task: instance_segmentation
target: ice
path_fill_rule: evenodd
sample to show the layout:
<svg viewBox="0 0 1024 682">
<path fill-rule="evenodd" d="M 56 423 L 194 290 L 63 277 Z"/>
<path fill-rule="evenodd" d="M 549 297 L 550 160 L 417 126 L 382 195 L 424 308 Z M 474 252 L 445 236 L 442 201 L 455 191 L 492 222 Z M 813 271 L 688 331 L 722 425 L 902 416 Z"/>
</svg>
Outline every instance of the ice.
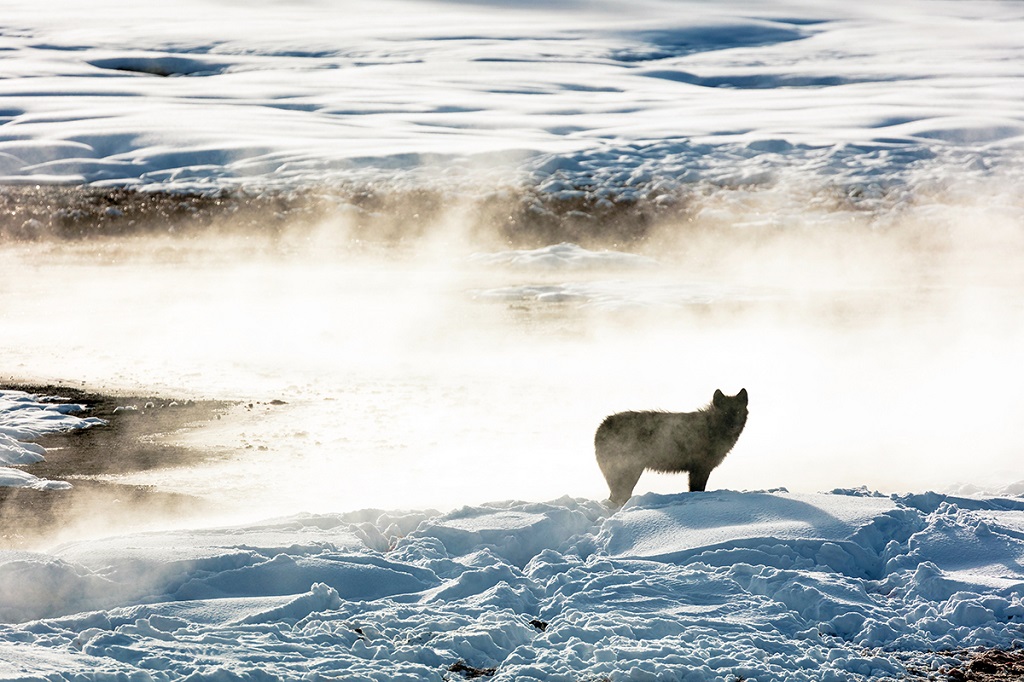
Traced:
<svg viewBox="0 0 1024 682">
<path fill-rule="evenodd" d="M 611 310 L 663 305 L 676 306 L 703 304 L 722 299 L 734 300 L 746 297 L 762 297 L 761 293 L 747 292 L 709 282 L 690 282 L 683 285 L 670 284 L 656 275 L 662 267 L 656 259 L 642 255 L 608 250 L 592 251 L 570 242 L 535 249 L 477 253 L 470 255 L 467 262 L 478 267 L 486 267 L 493 271 L 502 269 L 540 278 L 556 277 L 561 273 L 594 273 L 595 277 L 572 282 L 544 281 L 476 290 L 471 293 L 477 300 L 497 302 L 535 302 L 544 304 L 565 303 Z M 649 272 L 649 277 L 634 277 L 630 280 L 603 278 L 625 272 Z"/>
<path fill-rule="evenodd" d="M 655 276 L 650 278 L 616 279 L 594 279 L 587 281 L 520 284 L 472 291 L 474 297 L 481 301 L 504 302 L 533 302 L 541 304 L 570 303 L 581 308 L 591 308 L 609 311 L 676 308 L 682 308 L 722 303 L 769 301 L 777 297 L 776 293 L 762 288 L 731 286 L 708 281 L 670 282 Z"/>
<path fill-rule="evenodd" d="M 4 552 L 1 565 L 5 625 L 0 628 L 3 679 L 108 679 L 119 675 L 181 680 L 189 676 L 289 679 L 301 674 L 379 679 L 440 679 L 455 664 L 494 671 L 494 679 L 650 678 L 831 680 L 899 678 L 912 666 L 940 666 L 952 660 L 932 651 L 978 646 L 1010 647 L 1020 642 L 1024 607 L 1021 527 L 1024 502 L 1013 497 L 883 496 L 856 490 L 813 495 L 781 491 L 692 493 L 640 496 L 614 514 L 597 502 L 567 498 L 541 503 L 507 501 L 441 513 L 380 512 L 303 516 L 257 524 L 72 542 L 43 552 Z"/>
</svg>

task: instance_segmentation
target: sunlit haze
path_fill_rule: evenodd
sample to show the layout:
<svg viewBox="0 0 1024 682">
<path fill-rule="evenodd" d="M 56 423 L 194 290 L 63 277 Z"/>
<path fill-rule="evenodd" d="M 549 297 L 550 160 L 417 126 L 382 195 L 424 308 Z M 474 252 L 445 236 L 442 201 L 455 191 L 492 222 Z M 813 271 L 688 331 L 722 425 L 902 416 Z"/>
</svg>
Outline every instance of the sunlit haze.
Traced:
<svg viewBox="0 0 1024 682">
<path fill-rule="evenodd" d="M 711 478 L 711 488 L 819 490 L 861 486 L 886 491 L 973 486 L 996 490 L 1018 480 L 1023 285 L 1020 147 L 1024 132 L 1019 70 L 1023 16 L 1015 3 L 864 3 L 853 5 L 670 2 L 592 3 L 388 2 L 372 13 L 359 3 L 239 3 L 189 0 L 168 17 L 164 7 L 105 0 L 103 7 L 50 0 L 4 8 L 0 181 L 29 190 L 4 198 L 0 343 L 4 380 L 182 400 L 216 398 L 238 402 L 220 421 L 160 436 L 217 455 L 197 466 L 111 475 L 113 480 L 201 496 L 243 514 L 405 507 L 451 508 L 493 499 L 602 498 L 608 493 L 593 458 L 593 432 L 605 414 L 626 409 L 696 410 L 717 390 L 750 392 L 750 420 L 737 446 Z M 44 188 L 51 185 L 115 193 L 49 208 Z M 637 491 L 683 491 L 684 479 L 647 473 Z M 264 202 L 235 218 L 216 198 L 233 196 Z M 166 208 L 145 208 L 145 196 L 159 192 Z"/>
<path fill-rule="evenodd" d="M 751 418 L 738 446 L 712 478 L 712 488 L 816 490 L 863 485 L 886 491 L 1004 484 L 1013 480 L 1019 449 L 1014 416 L 1020 413 L 1021 274 L 1010 266 L 1023 248 L 1005 210 L 952 206 L 920 216 L 910 212 L 880 235 L 865 224 L 828 225 L 828 215 L 806 215 L 813 224 L 754 238 L 729 231 L 729 244 L 717 243 L 714 231 L 667 225 L 660 234 L 677 236 L 633 260 L 625 252 L 558 247 L 526 252 L 478 251 L 446 223 L 406 247 L 365 246 L 331 238 L 346 231 L 340 223 L 270 239 L 233 237 L 149 238 L 9 247 L 2 256 L 6 282 L 0 304 L 7 375 L 136 394 L 157 391 L 171 398 L 225 398 L 242 402 L 226 419 L 172 438 L 229 455 L 208 465 L 127 475 L 115 480 L 215 498 L 235 509 L 258 514 L 365 507 L 450 507 L 496 499 L 551 499 L 564 495 L 598 498 L 607 493 L 593 460 L 592 433 L 605 414 L 624 409 L 692 410 L 706 404 L 716 388 L 751 392 Z M 637 490 L 682 490 L 683 478 L 648 473 Z"/>
</svg>

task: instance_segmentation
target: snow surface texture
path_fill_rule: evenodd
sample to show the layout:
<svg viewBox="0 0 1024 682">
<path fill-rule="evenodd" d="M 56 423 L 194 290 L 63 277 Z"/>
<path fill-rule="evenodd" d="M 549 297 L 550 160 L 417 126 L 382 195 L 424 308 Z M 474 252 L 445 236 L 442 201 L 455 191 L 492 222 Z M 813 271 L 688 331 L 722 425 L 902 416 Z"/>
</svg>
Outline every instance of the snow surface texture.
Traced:
<svg viewBox="0 0 1024 682">
<path fill-rule="evenodd" d="M 201 0 L 179 2 L 172 13 L 159 4 L 109 0 L 95 3 L 43 0 L 37 3 L 0 2 L 0 182 L 128 184 L 180 189 L 234 186 L 291 186 L 350 180 L 486 186 L 523 179 L 548 191 L 574 191 L 582 187 L 629 194 L 699 180 L 736 185 L 768 181 L 783 169 L 796 169 L 840 182 L 885 183 L 921 173 L 941 182 L 950 168 L 981 177 L 1018 158 L 1024 136 L 1024 75 L 1017 66 L 1024 57 L 1024 9 L 1015 1 L 821 4 L 643 0 L 624 10 L 619 2 L 483 3 L 386 0 L 372 4 L 313 0 L 300 6 L 278 0 L 245 7 Z"/>
<path fill-rule="evenodd" d="M 103 420 L 91 417 L 80 417 L 75 414 L 87 410 L 84 405 L 55 402 L 61 399 L 50 396 L 37 396 L 20 391 L 0 390 L 0 487 L 27 487 L 37 489 L 64 489 L 72 487 L 69 483 L 42 479 L 11 467 L 43 461 L 46 452 L 44 448 L 31 442 L 46 434 L 65 432 L 105 424 Z"/>
<path fill-rule="evenodd" d="M 818 494 L 728 491 L 640 496 L 612 515 L 598 502 L 564 498 L 547 503 L 506 502 L 463 508 L 449 513 L 365 511 L 339 515 L 301 516 L 256 525 L 130 536 L 67 544 L 46 553 L 7 552 L 0 556 L 0 618 L 0 678 L 11 680 L 214 680 L 341 679 L 422 680 L 462 679 L 449 668 L 493 670 L 493 680 L 805 680 L 902 679 L 909 669 L 935 671 L 955 660 L 941 651 L 973 646 L 1008 647 L 1024 643 L 1024 501 L 1018 498 L 975 499 L 934 494 L 884 497 L 857 490 Z"/>
</svg>

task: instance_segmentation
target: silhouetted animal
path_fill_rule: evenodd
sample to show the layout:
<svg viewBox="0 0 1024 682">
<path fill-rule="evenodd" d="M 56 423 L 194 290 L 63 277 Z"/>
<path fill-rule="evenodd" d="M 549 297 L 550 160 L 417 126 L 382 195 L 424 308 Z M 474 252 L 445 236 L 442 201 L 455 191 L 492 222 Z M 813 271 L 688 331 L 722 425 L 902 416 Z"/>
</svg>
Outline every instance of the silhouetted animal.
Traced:
<svg viewBox="0 0 1024 682">
<path fill-rule="evenodd" d="M 617 413 L 606 418 L 597 430 L 595 437 L 596 458 L 610 489 L 610 501 L 618 508 L 629 499 L 643 471 L 647 469 L 663 472 L 689 472 L 689 491 L 703 491 L 712 470 L 719 465 L 735 444 L 746 423 L 748 398 L 747 389 L 742 389 L 737 395 L 729 397 L 716 389 L 711 404 L 695 412 L 677 413 L 650 411 Z"/>
</svg>

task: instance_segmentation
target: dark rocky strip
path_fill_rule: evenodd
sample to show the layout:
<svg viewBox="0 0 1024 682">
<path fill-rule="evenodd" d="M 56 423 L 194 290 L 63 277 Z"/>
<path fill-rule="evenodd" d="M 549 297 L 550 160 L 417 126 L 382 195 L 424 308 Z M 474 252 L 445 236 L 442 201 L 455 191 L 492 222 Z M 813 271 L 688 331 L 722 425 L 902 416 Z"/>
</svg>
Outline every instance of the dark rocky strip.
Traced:
<svg viewBox="0 0 1024 682">
<path fill-rule="evenodd" d="M 723 225 L 694 220 L 710 195 L 735 190 L 754 191 L 758 188 L 725 188 L 699 183 L 672 188 L 649 187 L 615 193 L 595 186 L 565 183 L 555 192 L 529 186 L 500 188 L 478 193 L 459 193 L 430 188 L 412 189 L 373 184 L 288 190 L 247 191 L 238 189 L 196 193 L 82 186 L 0 186 L 0 241 L 73 240 L 134 235 L 197 235 L 214 231 L 237 232 L 258 237 L 335 224 L 353 239 L 390 243 L 416 239 L 457 222 L 473 240 L 518 247 L 532 247 L 570 241 L 586 247 L 633 244 L 649 238 L 660 226 L 673 225 L 673 229 L 704 228 L 721 229 Z M 877 211 L 880 199 L 867 200 L 854 188 L 825 187 L 812 191 L 814 205 L 844 210 Z M 794 199 L 803 206 L 804 197 Z"/>
</svg>

